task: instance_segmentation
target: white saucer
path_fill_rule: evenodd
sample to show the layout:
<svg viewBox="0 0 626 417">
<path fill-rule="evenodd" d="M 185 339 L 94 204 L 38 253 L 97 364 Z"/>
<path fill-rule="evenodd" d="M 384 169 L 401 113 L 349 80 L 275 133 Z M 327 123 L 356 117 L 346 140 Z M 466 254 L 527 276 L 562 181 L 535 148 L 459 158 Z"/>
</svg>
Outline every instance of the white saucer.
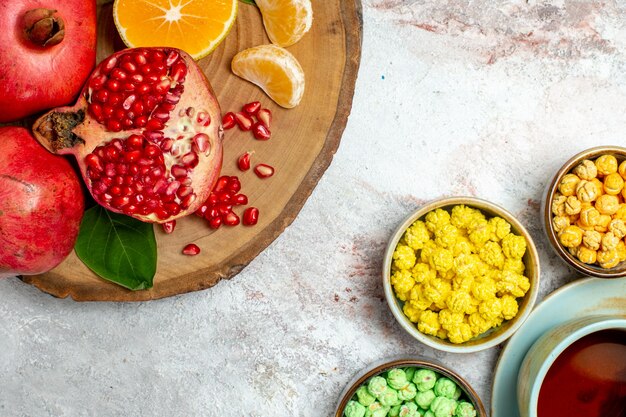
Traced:
<svg viewBox="0 0 626 417">
<path fill-rule="evenodd" d="M 517 382 L 519 369 L 527 351 L 542 334 L 551 328 L 575 318 L 594 315 L 610 314 L 619 315 L 626 317 L 626 278 L 610 279 L 585 278 L 573 282 L 564 286 L 547 296 L 533 311 L 525 322 L 509 340 L 502 352 L 497 363 L 492 387 L 491 410 L 491 417 L 520 417 L 517 401 Z"/>
</svg>

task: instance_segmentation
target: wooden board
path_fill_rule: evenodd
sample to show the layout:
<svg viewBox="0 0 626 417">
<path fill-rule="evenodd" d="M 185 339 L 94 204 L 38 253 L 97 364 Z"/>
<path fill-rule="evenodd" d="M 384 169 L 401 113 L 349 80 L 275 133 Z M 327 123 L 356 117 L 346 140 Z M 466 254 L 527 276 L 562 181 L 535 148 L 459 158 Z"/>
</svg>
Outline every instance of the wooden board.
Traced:
<svg viewBox="0 0 626 417">
<path fill-rule="evenodd" d="M 258 99 L 274 113 L 272 140 L 266 142 L 256 141 L 249 132 L 241 132 L 236 128 L 226 132 L 223 174 L 239 176 L 251 204 L 261 209 L 260 222 L 254 227 L 223 227 L 213 233 L 205 221 L 195 216 L 180 219 L 173 235 L 165 235 L 159 226 L 155 227 L 158 243 L 158 266 L 153 288 L 145 291 L 132 292 L 102 280 L 85 267 L 73 252 L 59 267 L 43 275 L 22 277 L 23 281 L 57 297 L 70 297 L 79 301 L 145 301 L 208 288 L 238 273 L 265 248 L 292 222 L 331 161 L 340 141 L 350 111 L 361 51 L 362 21 L 360 0 L 313 0 L 314 21 L 311 31 L 298 43 L 288 48 L 300 62 L 306 74 L 306 90 L 301 104 L 290 111 L 277 106 L 257 87 L 233 75 L 230 70 L 231 59 L 238 52 L 248 47 L 270 43 L 264 32 L 259 10 L 241 2 L 236 24 L 224 42 L 210 55 L 199 62 L 210 80 L 218 97 L 223 111 L 239 110 L 242 104 Z M 99 8 L 99 33 L 98 60 L 102 59 L 114 51 L 124 48 L 113 24 L 110 3 Z M 236 158 L 247 150 L 254 150 L 255 161 L 271 164 L 277 171 L 271 179 L 259 180 L 252 171 L 241 173 L 236 166 Z M 201 247 L 202 253 L 194 258 L 181 255 L 182 246 L 193 241 Z"/>
</svg>

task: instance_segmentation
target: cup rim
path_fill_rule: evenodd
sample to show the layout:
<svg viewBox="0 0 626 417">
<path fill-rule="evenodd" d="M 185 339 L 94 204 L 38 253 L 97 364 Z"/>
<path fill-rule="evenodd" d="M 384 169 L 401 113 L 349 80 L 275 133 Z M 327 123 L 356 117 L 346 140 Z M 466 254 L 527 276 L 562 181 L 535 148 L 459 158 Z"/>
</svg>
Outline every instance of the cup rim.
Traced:
<svg viewBox="0 0 626 417">
<path fill-rule="evenodd" d="M 592 159 L 603 154 L 619 154 L 626 160 L 626 147 L 607 145 L 603 145 L 584 150 L 571 157 L 560 167 L 546 187 L 546 191 L 543 199 L 542 216 L 544 229 L 553 250 L 563 261 L 580 273 L 590 276 L 607 279 L 618 278 L 626 276 L 626 261 L 622 262 L 613 268 L 604 270 L 600 267 L 596 267 L 582 263 L 572 255 L 562 246 L 554 229 L 552 222 L 552 203 L 553 197 L 558 190 L 558 185 L 563 176 L 570 172 L 577 165 L 584 159 Z"/>
<path fill-rule="evenodd" d="M 552 349 L 547 357 L 542 363 L 538 370 L 535 378 L 532 384 L 529 401 L 529 417 L 537 417 L 537 411 L 539 395 L 545 378 L 549 370 L 560 355 L 572 344 L 586 336 L 599 331 L 613 329 L 626 331 L 626 318 L 622 318 L 613 316 L 590 316 L 578 320 L 574 320 L 552 329 L 547 335 L 560 328 L 574 325 L 582 320 L 588 323 L 570 333 L 564 338 Z M 540 338 L 535 344 L 541 342 Z"/>
<path fill-rule="evenodd" d="M 386 301 L 396 320 L 406 332 L 419 341 L 438 350 L 454 353 L 471 353 L 488 349 L 503 342 L 513 335 L 518 328 L 524 323 L 531 313 L 539 293 L 540 271 L 539 255 L 533 240 L 527 230 L 512 214 L 502 207 L 489 201 L 477 197 L 455 196 L 435 199 L 419 207 L 407 215 L 394 231 L 391 236 L 386 247 L 383 261 L 382 276 Z M 526 240 L 530 259 L 535 265 L 535 277 L 531 281 L 532 285 L 525 297 L 529 297 L 525 309 L 519 312 L 515 322 L 501 333 L 487 341 L 470 344 L 453 344 L 421 333 L 416 327 L 404 314 L 398 305 L 390 280 L 390 273 L 393 253 L 404 232 L 412 223 L 432 210 L 451 205 L 465 205 L 480 209 L 481 206 L 499 215 L 509 222 Z"/>
<path fill-rule="evenodd" d="M 482 401 L 469 382 L 455 371 L 443 364 L 438 360 L 416 355 L 402 355 L 385 358 L 371 363 L 359 371 L 355 375 L 346 385 L 339 398 L 336 408 L 334 417 L 343 417 L 343 412 L 347 403 L 348 403 L 358 388 L 368 379 L 389 369 L 399 367 L 421 367 L 430 369 L 439 373 L 455 381 L 465 393 L 475 407 L 477 413 L 477 417 L 487 417 L 487 415 Z"/>
</svg>

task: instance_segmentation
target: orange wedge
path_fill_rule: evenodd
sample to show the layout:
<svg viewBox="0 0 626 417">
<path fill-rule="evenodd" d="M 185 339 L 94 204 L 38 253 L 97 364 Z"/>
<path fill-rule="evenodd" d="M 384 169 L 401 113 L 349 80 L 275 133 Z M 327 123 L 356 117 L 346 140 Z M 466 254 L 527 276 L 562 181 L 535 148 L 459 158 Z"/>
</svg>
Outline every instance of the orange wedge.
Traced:
<svg viewBox="0 0 626 417">
<path fill-rule="evenodd" d="M 216 48 L 229 32 L 236 18 L 237 12 L 237 0 L 115 0 L 113 8 L 114 22 L 123 41 L 128 47 L 155 46 L 167 46 L 179 48 L 187 52 L 195 59 L 199 59 L 207 55 Z"/>
<path fill-rule="evenodd" d="M 312 24 L 313 16 L 311 0 L 255 0 L 261 12 L 266 31 L 272 43 L 284 47 L 289 46 L 299 41 L 309 30 Z"/>
<path fill-rule="evenodd" d="M 239 52 L 232 60 L 231 67 L 234 74 L 257 85 L 265 91 L 271 99 L 281 106 L 287 108 L 292 108 L 300 103 L 305 89 L 305 79 L 303 70 L 299 63 L 293 55 L 283 48 L 275 45 L 262 45 Z"/>
</svg>

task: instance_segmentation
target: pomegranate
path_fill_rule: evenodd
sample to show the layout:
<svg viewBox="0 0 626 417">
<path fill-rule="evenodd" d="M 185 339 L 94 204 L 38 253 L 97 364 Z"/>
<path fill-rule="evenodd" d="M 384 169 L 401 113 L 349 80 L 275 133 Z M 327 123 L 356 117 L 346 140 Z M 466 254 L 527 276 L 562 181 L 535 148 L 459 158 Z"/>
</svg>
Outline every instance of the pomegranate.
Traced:
<svg viewBox="0 0 626 417">
<path fill-rule="evenodd" d="M 2 88 L 2 100 L 0 100 L 0 122 L 13 121 L 46 109 L 67 104 L 74 100 L 95 64 L 96 46 L 96 5 L 94 0 L 25 0 L 21 1 L 0 1 L 0 84 Z"/>
<path fill-rule="evenodd" d="M 0 278 L 18 275 L 31 275 L 45 272 L 55 267 L 70 253 L 77 237 L 84 209 L 84 198 L 79 179 L 68 161 L 63 158 L 51 154 L 38 144 L 26 129 L 19 127 L 1 127 L 0 132 Z"/>
<path fill-rule="evenodd" d="M 37 120 L 33 128 L 36 138 L 49 150 L 58 154 L 71 154 L 76 157 L 84 180 L 93 198 L 101 205 L 112 211 L 125 214 L 146 222 L 166 223 L 196 211 L 209 195 L 218 176 L 222 162 L 222 142 L 223 132 L 219 105 L 208 81 L 193 59 L 185 52 L 172 48 L 139 48 L 120 51 L 107 58 L 96 67 L 75 105 L 54 109 Z"/>
</svg>

